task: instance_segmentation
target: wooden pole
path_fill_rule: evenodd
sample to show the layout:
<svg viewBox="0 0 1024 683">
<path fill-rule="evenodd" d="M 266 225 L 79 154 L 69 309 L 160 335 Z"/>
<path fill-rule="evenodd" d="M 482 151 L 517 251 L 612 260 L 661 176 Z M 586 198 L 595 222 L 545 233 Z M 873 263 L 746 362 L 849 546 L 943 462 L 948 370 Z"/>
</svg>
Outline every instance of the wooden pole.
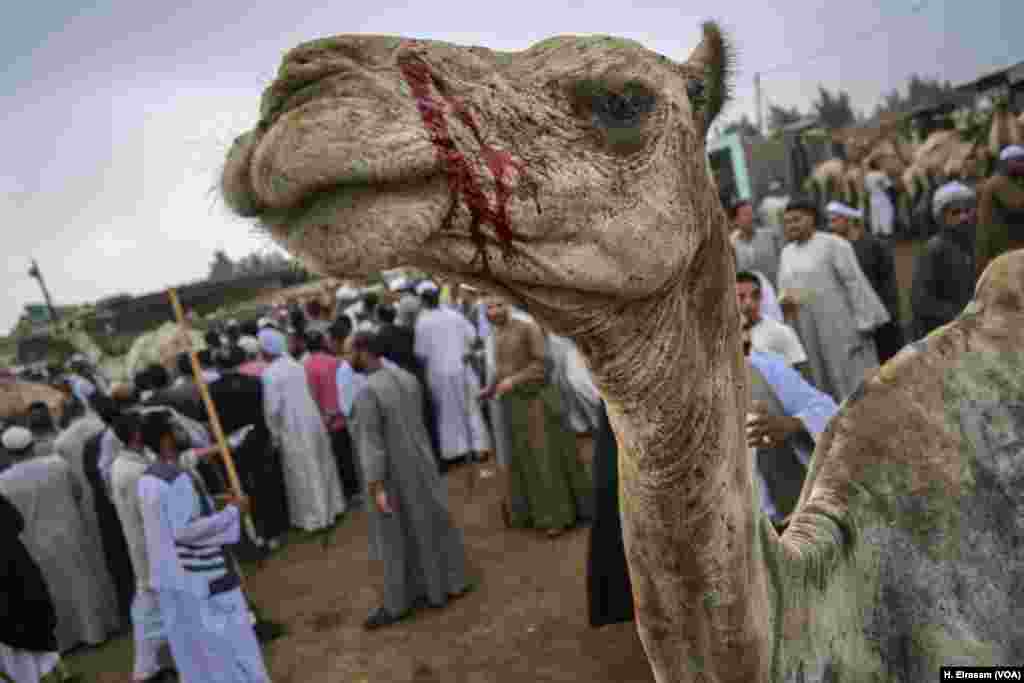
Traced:
<svg viewBox="0 0 1024 683">
<path fill-rule="evenodd" d="M 189 354 L 195 383 L 198 388 L 211 423 L 224 465 L 228 475 L 229 485 L 236 496 L 240 497 L 244 495 L 234 462 L 215 406 L 212 401 L 206 384 L 203 378 L 197 354 L 189 339 Z M 254 626 L 260 639 L 266 641 L 278 637 L 285 631 L 280 625 L 262 618 L 255 603 L 249 595 L 245 577 L 241 565 L 231 553 L 226 553 L 233 563 L 241 584 L 241 589 L 247 600 L 255 621 Z M 175 289 L 169 287 L 168 294 L 178 325 L 184 330 L 185 319 L 183 311 Z M 250 513 L 246 513 L 242 519 L 247 526 L 251 527 L 253 523 Z M 262 626 L 264 632 L 269 631 L 266 636 L 260 635 Z"/>
<path fill-rule="evenodd" d="M 188 353 L 189 353 L 194 379 L 209 417 L 211 426 L 229 479 L 229 485 L 235 495 L 241 497 L 243 493 L 240 481 L 215 407 L 209 393 L 208 388 L 203 378 L 197 354 L 190 341 Z M 184 329 L 185 320 L 183 311 L 175 289 L 169 288 L 168 294 L 178 325 Z"/>
</svg>

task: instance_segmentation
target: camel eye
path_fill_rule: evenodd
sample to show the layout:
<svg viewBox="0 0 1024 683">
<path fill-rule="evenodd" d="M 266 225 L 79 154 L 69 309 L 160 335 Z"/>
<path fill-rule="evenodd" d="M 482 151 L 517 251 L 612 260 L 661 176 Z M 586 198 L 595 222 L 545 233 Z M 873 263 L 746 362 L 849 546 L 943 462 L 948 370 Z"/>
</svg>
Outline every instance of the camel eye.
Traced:
<svg viewBox="0 0 1024 683">
<path fill-rule="evenodd" d="M 687 83 L 687 94 L 691 103 L 695 108 L 703 106 L 705 103 L 705 85 L 702 79 L 694 78 Z"/>
<path fill-rule="evenodd" d="M 596 98 L 593 103 L 593 113 L 596 121 L 609 128 L 633 127 L 642 121 L 643 117 L 654 109 L 655 103 L 655 96 L 642 90 L 626 88 L 622 93 L 614 92 L 607 92 Z"/>
<path fill-rule="evenodd" d="M 604 128 L 618 129 L 636 127 L 644 121 L 646 115 L 650 114 L 656 107 L 656 96 L 641 84 L 631 80 L 617 89 L 592 81 L 584 81 L 576 84 L 576 98 L 578 105 L 588 112 L 593 122 Z"/>
</svg>

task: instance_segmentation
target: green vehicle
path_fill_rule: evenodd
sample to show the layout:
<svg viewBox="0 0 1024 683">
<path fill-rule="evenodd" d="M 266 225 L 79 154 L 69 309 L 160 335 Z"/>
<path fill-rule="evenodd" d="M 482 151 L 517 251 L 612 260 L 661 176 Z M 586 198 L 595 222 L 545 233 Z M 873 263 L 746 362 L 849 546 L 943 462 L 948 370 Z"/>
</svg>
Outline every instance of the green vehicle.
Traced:
<svg viewBox="0 0 1024 683">
<path fill-rule="evenodd" d="M 815 165 L 842 152 L 821 127 L 817 117 L 808 117 L 783 128 L 781 134 L 768 137 L 747 135 L 737 132 L 727 133 L 708 142 L 707 149 L 709 166 L 717 181 L 722 201 L 726 206 L 739 199 L 749 200 L 756 206 L 769 194 L 772 183 L 777 182 L 781 185 L 783 194 L 791 195 L 799 192 Z"/>
</svg>

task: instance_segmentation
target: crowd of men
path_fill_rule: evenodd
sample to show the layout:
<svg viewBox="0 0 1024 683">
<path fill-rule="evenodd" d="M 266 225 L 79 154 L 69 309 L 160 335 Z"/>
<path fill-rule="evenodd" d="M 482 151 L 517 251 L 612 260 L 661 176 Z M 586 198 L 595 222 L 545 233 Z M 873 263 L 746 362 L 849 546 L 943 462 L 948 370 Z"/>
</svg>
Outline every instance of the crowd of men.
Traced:
<svg viewBox="0 0 1024 683">
<path fill-rule="evenodd" d="M 462 537 L 449 511 L 442 475 L 463 465 L 493 460 L 510 492 L 499 510 L 509 527 L 532 528 L 552 538 L 590 518 L 590 446 L 600 399 L 573 344 L 544 332 L 524 313 L 465 291 L 444 300 L 435 282 L 393 281 L 394 306 L 344 286 L 330 306 L 319 299 L 279 306 L 264 318 L 206 333 L 206 347 L 197 353 L 198 376 L 186 352 L 169 367 L 154 363 L 127 383 L 108 383 L 82 356 L 74 356 L 58 385 L 66 390 L 65 414 L 58 428 L 46 404 L 33 404 L 24 420 L 3 428 L 0 479 L 5 544 L 22 547 L 21 565 L 4 595 L 9 602 L 33 600 L 13 629 L 33 633 L 33 639 L 0 636 L 0 668 L 24 682 L 60 673 L 59 653 L 102 642 L 130 628 L 134 643 L 133 681 L 167 680 L 174 669 L 182 681 L 267 681 L 234 554 L 242 546 L 258 558 L 277 551 L 289 532 L 328 532 L 348 509 L 364 508 L 369 518 L 371 551 L 382 565 L 381 602 L 363 623 L 370 630 L 403 620 L 420 608 L 440 608 L 471 590 Z M 204 385 L 228 441 L 245 496 L 234 493 L 213 437 L 211 418 L 197 380 Z M 19 587 L 30 580 L 46 589 L 28 593 Z"/>
<path fill-rule="evenodd" d="M 0 531 L 3 535 L 5 613 L 24 615 L 0 625 L 0 668 L 20 683 L 65 674 L 59 654 L 130 630 L 134 643 L 133 681 L 166 680 L 172 670 L 184 681 L 268 681 L 234 552 L 241 546 L 263 555 L 277 551 L 290 530 L 317 534 L 331 529 L 348 509 L 364 509 L 369 518 L 370 546 L 382 569 L 380 603 L 363 625 L 373 630 L 406 619 L 420 608 L 441 608 L 472 590 L 461 532 L 453 521 L 442 476 L 458 467 L 491 460 L 504 484 L 500 512 L 508 528 L 531 528 L 553 539 L 581 523 L 594 521 L 588 579 L 593 626 L 632 618 L 617 516 L 615 446 L 601 398 L 576 347 L 507 303 L 457 286 L 445 297 L 435 282 L 399 279 L 390 284 L 395 306 L 346 286 L 329 302 L 283 305 L 264 318 L 209 332 L 195 370 L 187 352 L 170 367 L 154 364 L 127 383 L 109 385 L 83 357 L 73 358 L 63 382 L 68 403 L 59 429 L 45 404 L 33 404 L 23 423 L 4 426 L 0 462 Z M 738 300 L 753 401 L 747 419 L 748 441 L 765 513 L 782 529 L 796 502 L 815 441 L 866 375 L 905 345 L 953 319 L 967 305 L 984 262 L 1021 243 L 1024 226 L 1010 209 L 1001 214 L 1007 226 L 978 225 L 975 190 L 953 181 L 935 192 L 931 211 L 941 230 L 918 257 L 914 272 L 911 325 L 900 324 L 899 296 L 890 237 L 865 225 L 860 211 L 834 201 L 822 212 L 813 202 L 794 197 L 784 205 L 781 224 L 758 226 L 748 201 L 731 206 Z M 228 440 L 245 496 L 233 488 L 213 437 L 210 414 L 200 384 L 204 385 Z M 1001 171 L 1016 188 L 1024 175 L 1024 147 L 1004 149 Z"/>
</svg>

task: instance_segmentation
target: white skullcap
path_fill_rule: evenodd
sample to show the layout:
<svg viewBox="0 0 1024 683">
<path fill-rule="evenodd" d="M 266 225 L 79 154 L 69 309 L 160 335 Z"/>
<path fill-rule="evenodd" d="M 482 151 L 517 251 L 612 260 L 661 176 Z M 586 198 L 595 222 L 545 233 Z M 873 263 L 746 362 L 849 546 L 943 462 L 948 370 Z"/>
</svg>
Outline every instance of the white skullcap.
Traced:
<svg viewBox="0 0 1024 683">
<path fill-rule="evenodd" d="M 422 295 L 429 292 L 435 292 L 439 291 L 437 285 L 431 281 L 427 280 L 422 282 L 416 286 L 415 290 L 417 295 Z"/>
<path fill-rule="evenodd" d="M 403 277 L 399 277 L 392 281 L 392 282 L 389 286 L 389 290 L 393 292 L 401 291 L 409 286 L 409 283 L 407 279 Z"/>
<path fill-rule="evenodd" d="M 259 341 L 256 337 L 249 335 L 242 335 L 238 341 L 238 345 L 247 355 L 254 355 L 258 353 L 261 347 Z"/>
<path fill-rule="evenodd" d="M 967 186 L 957 181 L 952 181 L 941 186 L 935 193 L 933 199 L 933 218 L 940 223 L 942 222 L 942 214 L 945 208 L 952 203 L 963 201 L 975 201 L 975 194 L 973 190 Z"/>
<path fill-rule="evenodd" d="M 341 300 L 350 300 L 359 298 L 359 292 L 355 288 L 346 285 L 339 288 L 336 292 L 336 299 Z"/>
<path fill-rule="evenodd" d="M 260 348 L 267 354 L 271 356 L 280 356 L 284 354 L 287 344 L 285 336 L 280 332 L 270 327 L 260 330 L 258 337 Z"/>
<path fill-rule="evenodd" d="M 863 217 L 863 212 L 852 208 L 842 202 L 834 201 L 830 201 L 826 207 L 826 213 L 828 214 L 842 216 L 848 218 L 861 220 Z"/>
<path fill-rule="evenodd" d="M 13 426 L 4 431 L 0 441 L 6 450 L 16 453 L 24 451 L 30 447 L 34 442 L 34 438 L 30 430 L 20 426 Z"/>
<path fill-rule="evenodd" d="M 999 156 L 1000 161 L 1007 161 L 1007 160 L 1024 158 L 1024 146 L 1018 145 L 1010 145 L 1003 149 Z"/>
<path fill-rule="evenodd" d="M 420 308 L 421 304 L 419 300 L 412 296 L 406 295 L 400 299 L 396 307 L 396 313 L 399 319 L 410 319 L 415 317 Z"/>
</svg>

